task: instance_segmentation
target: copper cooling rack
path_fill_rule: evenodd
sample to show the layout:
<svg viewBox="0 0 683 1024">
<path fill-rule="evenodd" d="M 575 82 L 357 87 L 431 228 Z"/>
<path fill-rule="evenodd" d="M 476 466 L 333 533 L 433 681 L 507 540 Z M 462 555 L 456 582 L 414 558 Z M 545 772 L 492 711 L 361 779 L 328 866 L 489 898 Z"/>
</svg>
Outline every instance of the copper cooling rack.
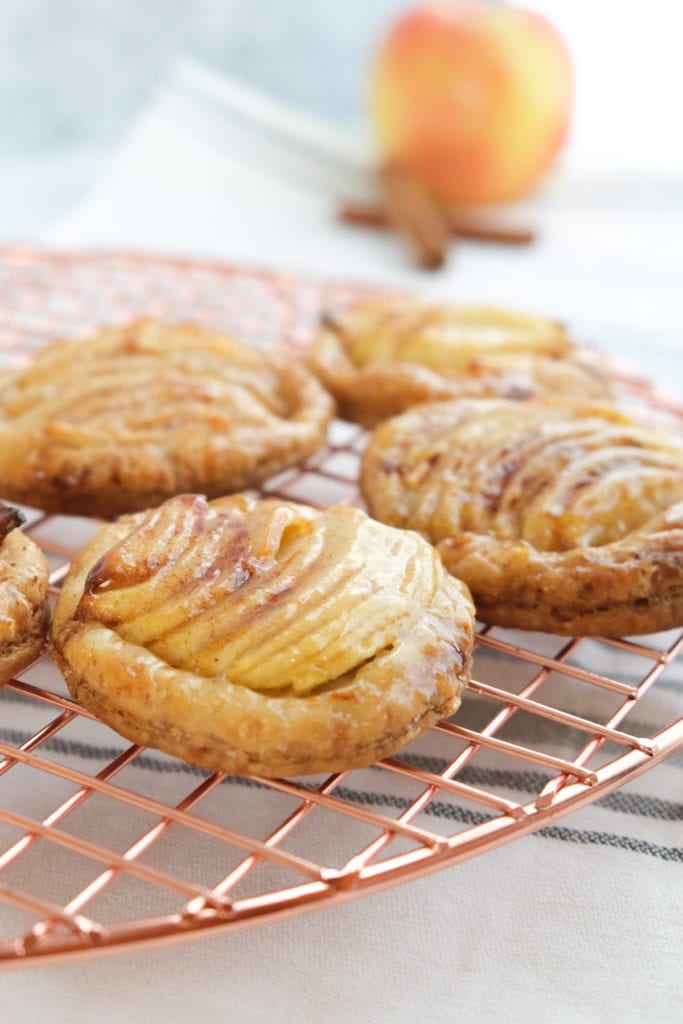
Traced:
<svg viewBox="0 0 683 1024">
<path fill-rule="evenodd" d="M 369 769 L 325 777 L 246 780 L 205 773 L 159 753 L 130 745 L 74 705 L 55 667 L 45 657 L 0 689 L 0 968 L 106 953 L 233 929 L 353 898 L 454 864 L 545 826 L 651 768 L 683 744 L 683 720 L 672 720 L 671 702 L 652 700 L 659 690 L 679 686 L 683 641 L 681 631 L 629 640 L 572 639 L 483 627 L 478 634 L 473 681 L 460 712 L 396 755 Z M 50 335 L 82 336 L 105 322 L 124 322 L 142 314 L 193 321 L 230 330 L 258 345 L 285 344 L 296 351 L 305 345 L 320 310 L 358 295 L 360 288 L 223 265 L 126 254 L 63 254 L 17 248 L 0 250 L 0 367 L 25 362 Z M 332 427 L 328 446 L 302 466 L 270 481 L 263 491 L 317 504 L 361 503 L 355 480 L 365 435 L 356 427 L 338 420 Z M 92 521 L 27 511 L 27 530 L 45 551 L 51 566 L 51 589 L 56 594 L 74 551 L 97 527 Z M 683 410 L 626 373 L 620 376 L 621 399 L 681 430 Z"/>
</svg>

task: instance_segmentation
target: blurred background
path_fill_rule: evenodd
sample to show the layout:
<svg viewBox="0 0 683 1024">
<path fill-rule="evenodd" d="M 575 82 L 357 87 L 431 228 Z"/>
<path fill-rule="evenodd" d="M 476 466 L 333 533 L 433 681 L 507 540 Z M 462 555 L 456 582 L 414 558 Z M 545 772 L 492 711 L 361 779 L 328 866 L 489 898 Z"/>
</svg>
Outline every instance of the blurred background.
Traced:
<svg viewBox="0 0 683 1024">
<path fill-rule="evenodd" d="M 96 178 L 135 117 L 181 57 L 190 57 L 364 136 L 367 132 L 366 92 L 369 68 L 378 39 L 393 19 L 415 4 L 392 0 L 347 0 L 342 4 L 318 4 L 305 0 L 113 0 L 0 0 L 0 185 L 3 191 L 2 238 L 29 237 L 65 208 Z M 683 96 L 683 65 L 679 53 L 683 13 L 677 0 L 652 0 L 647 4 L 623 2 L 575 3 L 570 0 L 542 0 L 527 5 L 549 16 L 563 35 L 575 61 L 576 93 L 572 133 L 559 168 L 579 176 L 616 175 L 622 189 L 632 176 L 647 174 L 657 183 L 648 200 L 657 204 L 683 185 L 683 141 L 680 130 L 680 103 Z"/>
</svg>

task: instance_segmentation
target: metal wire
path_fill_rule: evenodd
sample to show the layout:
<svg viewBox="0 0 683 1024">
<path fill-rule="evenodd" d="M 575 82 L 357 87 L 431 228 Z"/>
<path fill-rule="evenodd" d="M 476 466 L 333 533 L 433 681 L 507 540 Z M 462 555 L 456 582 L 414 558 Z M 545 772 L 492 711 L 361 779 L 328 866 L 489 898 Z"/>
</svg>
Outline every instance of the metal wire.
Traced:
<svg viewBox="0 0 683 1024">
<path fill-rule="evenodd" d="M 458 715 L 374 768 L 320 778 L 243 780 L 204 773 L 165 755 L 128 745 L 73 702 L 54 668 L 45 657 L 0 689 L 0 967 L 11 968 L 117 951 L 233 929 L 336 903 L 451 865 L 528 833 L 638 776 L 683 744 L 683 722 L 666 715 L 643 736 L 628 730 L 633 711 L 683 654 L 683 633 L 676 631 L 634 641 L 547 637 L 486 627 L 478 631 L 473 682 Z M 81 336 L 105 322 L 124 322 L 142 314 L 196 322 L 232 331 L 260 346 L 285 342 L 295 352 L 305 345 L 320 310 L 359 296 L 365 289 L 210 263 L 122 254 L 62 254 L 15 248 L 0 251 L 0 355 L 5 365 L 20 365 L 50 335 Z M 351 423 L 334 422 L 328 448 L 264 486 L 263 492 L 323 506 L 335 503 L 362 505 L 355 481 L 365 434 Z M 29 511 L 28 533 L 39 543 L 51 563 L 51 591 L 56 594 L 75 550 L 92 532 L 92 522 Z M 620 383 L 626 401 L 680 429 L 683 414 L 672 401 L 623 374 Z"/>
</svg>

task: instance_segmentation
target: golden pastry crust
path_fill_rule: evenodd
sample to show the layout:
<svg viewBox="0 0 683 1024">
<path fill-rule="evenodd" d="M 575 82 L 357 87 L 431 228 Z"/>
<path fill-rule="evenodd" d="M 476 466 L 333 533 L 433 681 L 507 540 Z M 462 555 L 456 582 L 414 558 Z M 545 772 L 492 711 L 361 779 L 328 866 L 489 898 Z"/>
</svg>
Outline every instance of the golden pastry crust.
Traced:
<svg viewBox="0 0 683 1024">
<path fill-rule="evenodd" d="M 52 618 L 52 652 L 74 697 L 129 740 L 161 749 L 210 770 L 271 776 L 343 770 L 367 765 L 395 750 L 456 709 L 470 672 L 473 640 L 473 608 L 466 587 L 445 572 L 435 551 L 415 533 L 388 529 L 354 508 L 319 510 L 286 502 L 237 495 L 209 503 L 197 495 L 182 495 L 145 514 L 130 515 L 104 527 L 75 558 Z"/>
<path fill-rule="evenodd" d="M 305 458 L 324 443 L 334 404 L 312 374 L 297 361 L 249 350 L 228 337 L 189 325 L 168 326 L 146 318 L 123 328 L 107 328 L 90 341 L 50 343 L 29 368 L 16 373 L 0 394 L 0 490 L 14 500 L 50 511 L 105 517 L 154 506 L 173 494 L 196 489 L 215 496 L 250 487 Z"/>
<path fill-rule="evenodd" d="M 421 402 L 466 397 L 504 397 L 518 399 L 554 394 L 602 400 L 610 394 L 606 375 L 595 355 L 575 348 L 560 325 L 550 320 L 493 308 L 429 304 L 395 297 L 369 300 L 352 306 L 336 317 L 325 317 L 309 354 L 309 365 L 336 399 L 342 416 L 370 427 Z"/>
<path fill-rule="evenodd" d="M 517 403 L 501 400 L 464 400 L 422 405 L 378 427 L 371 439 L 362 464 L 362 487 L 372 515 L 387 523 L 420 531 L 436 545 L 448 570 L 469 584 L 480 620 L 501 625 L 572 635 L 630 635 L 678 627 L 683 624 L 683 446 L 656 429 L 641 425 L 608 406 L 544 401 Z"/>
<path fill-rule="evenodd" d="M 16 510 L 0 503 L 0 683 L 4 683 L 37 657 L 45 644 L 49 617 L 47 596 L 48 586 L 48 566 L 42 553 L 35 543 L 18 529 L 24 517 Z"/>
</svg>

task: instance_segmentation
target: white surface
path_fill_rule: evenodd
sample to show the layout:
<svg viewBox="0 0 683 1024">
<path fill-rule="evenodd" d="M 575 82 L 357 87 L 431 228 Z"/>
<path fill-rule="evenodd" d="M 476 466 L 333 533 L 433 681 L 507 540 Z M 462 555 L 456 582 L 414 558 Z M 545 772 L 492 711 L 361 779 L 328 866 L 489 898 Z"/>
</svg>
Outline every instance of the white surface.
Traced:
<svg viewBox="0 0 683 1024">
<path fill-rule="evenodd" d="M 2 978 L 3 1008 L 8 1020 L 70 1024 L 82 1013 L 102 1024 L 121 1024 L 126 1021 L 276 1024 L 300 1021 L 309 1024 L 390 1024 L 423 1020 L 431 1024 L 545 1022 L 650 1022 L 680 1024 L 680 907 L 675 888 L 681 865 L 643 866 L 635 854 L 561 845 L 531 837 L 483 858 L 349 905 L 222 938 L 86 964 L 46 968 Z M 493 907 L 493 886 L 503 886 Z M 648 786 L 656 789 L 656 773 Z"/>
<path fill-rule="evenodd" d="M 683 172 L 683 137 L 671 127 L 680 120 L 680 103 L 683 92 L 683 65 L 680 59 L 680 41 L 683 30 L 683 10 L 677 0 L 649 0 L 647 7 L 631 0 L 602 0 L 598 3 L 570 3 L 565 0 L 534 0 L 528 5 L 547 16 L 560 33 L 572 57 L 575 81 L 575 93 L 567 162 L 572 169 L 591 170 L 601 166 L 618 177 L 661 173 L 681 179 Z"/>
<path fill-rule="evenodd" d="M 475 861 L 355 903 L 270 926 L 157 951 L 3 976 L 3 1011 L 7 1020 L 66 1022 L 85 1014 L 101 1022 L 138 1021 L 352 1022 L 551 1021 L 679 1021 L 683 991 L 679 967 L 683 956 L 683 863 L 679 859 L 599 845 L 591 837 L 600 832 L 633 839 L 651 849 L 682 851 L 681 821 L 593 806 L 570 818 L 571 841 L 532 836 Z M 647 183 L 631 195 L 632 209 L 605 208 L 602 188 L 563 186 L 536 206 L 543 241 L 526 251 L 462 244 L 445 271 L 431 276 L 414 271 L 395 238 L 337 225 L 332 214 L 336 197 L 317 180 L 292 178 L 279 145 L 256 166 L 231 144 L 230 122 L 214 99 L 205 103 L 176 84 L 146 111 L 92 196 L 45 234 L 51 243 L 69 246 L 122 246 L 196 254 L 411 286 L 420 292 L 494 301 L 609 325 L 610 345 L 620 347 L 616 323 L 669 345 L 673 364 L 680 339 L 680 272 L 683 265 L 683 212 L 675 191 L 654 198 Z M 681 758 L 656 768 L 626 791 L 667 800 L 681 808 Z"/>
</svg>

